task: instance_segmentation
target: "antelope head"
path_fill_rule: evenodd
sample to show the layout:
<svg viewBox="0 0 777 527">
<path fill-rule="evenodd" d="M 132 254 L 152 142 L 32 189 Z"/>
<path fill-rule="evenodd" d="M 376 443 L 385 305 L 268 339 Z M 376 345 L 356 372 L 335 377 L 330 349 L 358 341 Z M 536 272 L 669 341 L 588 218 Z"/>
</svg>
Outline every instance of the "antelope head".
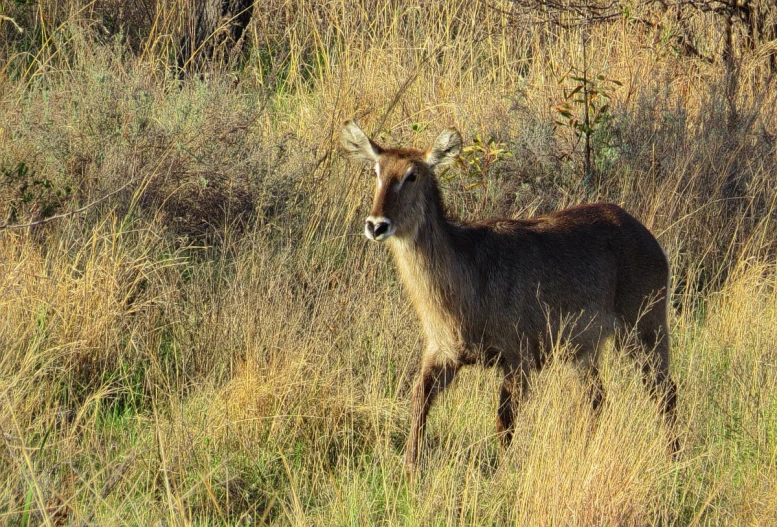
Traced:
<svg viewBox="0 0 777 527">
<path fill-rule="evenodd" d="M 435 141 L 433 146 L 425 151 L 410 149 L 386 149 L 374 142 L 352 121 L 347 121 L 343 127 L 341 140 L 344 148 L 352 158 L 373 165 L 376 176 L 376 187 L 372 210 L 365 223 L 365 234 L 370 240 L 384 241 L 394 235 L 400 238 L 414 236 L 425 217 L 430 194 L 436 193 L 436 183 L 434 179 L 434 168 L 453 162 L 460 152 L 462 142 L 460 134 L 453 128 L 444 130 Z"/>
</svg>

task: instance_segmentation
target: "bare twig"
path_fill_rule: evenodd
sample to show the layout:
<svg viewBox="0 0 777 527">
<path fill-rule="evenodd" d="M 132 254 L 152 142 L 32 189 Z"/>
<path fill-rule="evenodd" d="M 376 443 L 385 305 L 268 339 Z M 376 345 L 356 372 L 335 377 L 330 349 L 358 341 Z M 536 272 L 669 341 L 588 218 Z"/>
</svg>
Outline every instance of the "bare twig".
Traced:
<svg viewBox="0 0 777 527">
<path fill-rule="evenodd" d="M 24 31 L 14 19 L 10 17 L 2 15 L 0 15 L 0 21 L 6 21 L 11 23 L 15 27 L 19 34 L 22 34 Z"/>
<path fill-rule="evenodd" d="M 440 44 L 422 58 L 415 70 L 405 81 L 402 86 L 398 89 L 388 107 L 384 113 L 376 129 L 376 132 L 382 130 L 390 114 L 407 90 L 418 77 L 422 70 L 422 68 L 431 57 L 437 55 L 444 46 Z"/>
<path fill-rule="evenodd" d="M 27 228 L 47 223 L 56 220 L 65 218 L 79 214 L 104 201 L 128 187 L 133 180 L 130 180 L 118 189 L 106 195 L 99 198 L 76 210 L 60 214 L 25 224 L 10 224 L 0 225 L 0 231 L 23 228 Z"/>
</svg>

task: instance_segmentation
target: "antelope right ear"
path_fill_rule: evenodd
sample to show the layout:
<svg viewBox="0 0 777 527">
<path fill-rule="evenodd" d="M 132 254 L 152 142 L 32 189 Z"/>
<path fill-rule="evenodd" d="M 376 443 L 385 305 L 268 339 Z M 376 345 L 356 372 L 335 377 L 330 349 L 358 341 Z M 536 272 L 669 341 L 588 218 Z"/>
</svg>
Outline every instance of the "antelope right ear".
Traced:
<svg viewBox="0 0 777 527">
<path fill-rule="evenodd" d="M 452 128 L 443 131 L 437 138 L 433 146 L 425 153 L 425 161 L 430 167 L 441 166 L 452 163 L 457 157 L 461 151 L 462 145 L 462 139 L 458 131 Z"/>
<path fill-rule="evenodd" d="M 350 156 L 355 159 L 372 164 L 377 162 L 378 156 L 383 152 L 382 148 L 370 139 L 367 136 L 354 121 L 347 121 L 343 127 L 341 137 L 341 144 Z"/>
</svg>

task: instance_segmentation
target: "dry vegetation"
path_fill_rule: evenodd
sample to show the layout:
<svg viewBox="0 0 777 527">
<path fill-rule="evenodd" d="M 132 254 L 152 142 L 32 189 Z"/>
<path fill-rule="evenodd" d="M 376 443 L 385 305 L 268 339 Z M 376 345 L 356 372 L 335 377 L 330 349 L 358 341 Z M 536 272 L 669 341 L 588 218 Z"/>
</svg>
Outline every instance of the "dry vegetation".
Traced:
<svg viewBox="0 0 777 527">
<path fill-rule="evenodd" d="M 258 1 L 241 47 L 228 66 L 181 78 L 174 68 L 182 8 L 176 1 L 92 2 L 41 0 L 0 5 L 0 224 L 24 224 L 72 211 L 108 196 L 80 213 L 34 226 L 0 231 L 0 523 L 23 525 L 347 524 L 620 525 L 777 525 L 777 275 L 774 256 L 777 214 L 777 92 L 769 63 L 776 42 L 736 47 L 736 56 L 723 60 L 723 30 L 714 13 L 696 13 L 677 28 L 675 16 L 633 6 L 634 16 L 661 22 L 655 28 L 622 16 L 614 22 L 561 27 L 508 2 Z M 446 201 L 459 217 L 527 216 L 585 201 L 608 200 L 621 204 L 651 228 L 670 255 L 675 280 L 672 334 L 682 450 L 676 462 L 666 454 L 666 433 L 633 368 L 615 356 L 604 360 L 608 402 L 596 423 L 573 371 L 559 364 L 534 378 L 534 394 L 520 410 L 514 446 L 501 455 L 494 435 L 498 379 L 492 370 L 467 369 L 431 413 L 422 478 L 414 487 L 403 476 L 402 455 L 409 424 L 409 390 L 420 352 L 420 331 L 384 249 L 360 235 L 373 181 L 363 169 L 345 161 L 336 148 L 339 124 L 352 116 L 385 143 L 427 145 L 444 126 L 456 125 L 471 146 L 465 163 L 442 176 Z M 591 134 L 593 171 L 585 177 L 583 149 L 570 120 L 555 109 L 580 82 L 564 74 L 582 72 L 585 40 L 587 78 L 597 79 L 593 110 L 609 105 Z M 690 34 L 703 59 L 675 46 L 677 33 Z M 582 105 L 570 101 L 571 117 L 580 116 Z"/>
</svg>

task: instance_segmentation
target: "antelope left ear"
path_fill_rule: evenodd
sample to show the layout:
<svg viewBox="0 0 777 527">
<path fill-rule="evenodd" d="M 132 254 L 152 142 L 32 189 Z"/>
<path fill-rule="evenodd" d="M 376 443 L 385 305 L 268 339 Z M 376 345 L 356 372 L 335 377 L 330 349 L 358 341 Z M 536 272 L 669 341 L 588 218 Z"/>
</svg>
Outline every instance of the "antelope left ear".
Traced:
<svg viewBox="0 0 777 527">
<path fill-rule="evenodd" d="M 343 127 L 341 135 L 341 143 L 348 154 L 353 158 L 366 163 L 375 163 L 383 150 L 379 145 L 368 138 L 365 134 L 354 121 L 347 121 Z"/>
<path fill-rule="evenodd" d="M 461 151 L 462 139 L 459 133 L 456 129 L 450 128 L 445 130 L 437 137 L 432 148 L 427 151 L 425 157 L 425 162 L 431 167 L 453 163 Z"/>
</svg>

